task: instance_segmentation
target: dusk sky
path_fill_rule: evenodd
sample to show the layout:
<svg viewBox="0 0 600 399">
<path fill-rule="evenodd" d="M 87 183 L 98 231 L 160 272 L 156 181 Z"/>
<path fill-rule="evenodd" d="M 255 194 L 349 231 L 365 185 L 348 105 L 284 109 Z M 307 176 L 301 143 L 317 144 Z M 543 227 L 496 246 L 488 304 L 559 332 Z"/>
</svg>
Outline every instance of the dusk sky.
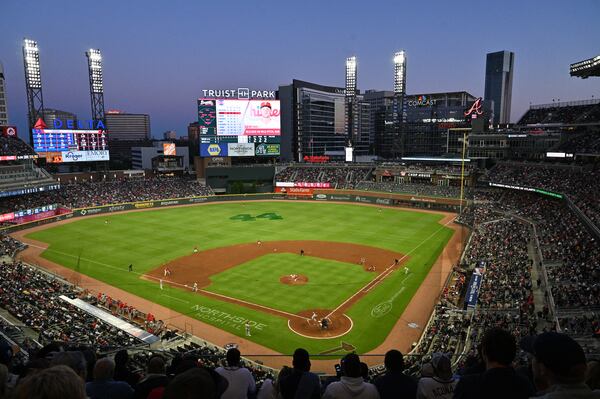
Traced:
<svg viewBox="0 0 600 399">
<path fill-rule="evenodd" d="M 9 121 L 19 127 L 21 137 L 27 137 L 26 97 L 21 46 L 24 37 L 36 40 L 39 46 L 45 107 L 73 111 L 81 119 L 89 119 L 91 114 L 85 50 L 98 47 L 103 53 L 106 108 L 150 115 L 153 136 L 160 137 L 165 130 L 176 130 L 179 135 L 187 135 L 187 125 L 196 119 L 196 101 L 202 89 L 247 87 L 259 89 L 273 89 L 297 79 L 333 86 L 344 86 L 344 58 L 355 54 L 358 59 L 358 86 L 361 91 L 369 89 L 391 90 L 393 81 L 392 57 L 395 50 L 407 50 L 407 93 L 418 93 L 466 90 L 476 96 L 484 96 L 485 53 L 502 50 L 515 51 L 512 117 L 513 123 L 523 115 L 529 104 L 600 98 L 600 78 L 579 79 L 569 77 L 569 64 L 600 54 L 600 0 L 494 1 L 336 1 L 332 0 L 264 1 L 103 0 L 94 2 L 82 0 L 0 0 L 2 23 L 0 30 L 0 60 L 6 69 Z"/>
</svg>

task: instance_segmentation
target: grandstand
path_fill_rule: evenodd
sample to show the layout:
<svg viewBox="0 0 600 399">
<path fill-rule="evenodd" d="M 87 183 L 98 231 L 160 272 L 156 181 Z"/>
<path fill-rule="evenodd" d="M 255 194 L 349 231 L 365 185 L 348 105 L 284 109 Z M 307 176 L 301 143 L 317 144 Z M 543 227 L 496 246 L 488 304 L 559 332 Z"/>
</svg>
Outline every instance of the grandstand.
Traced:
<svg viewBox="0 0 600 399">
<path fill-rule="evenodd" d="M 592 100 L 586 100 L 567 102 L 558 102 L 547 104 L 531 105 L 527 112 L 521 117 L 517 123 L 518 126 L 567 126 L 590 125 L 596 125 L 600 124 L 600 99 L 594 99 Z"/>
</svg>

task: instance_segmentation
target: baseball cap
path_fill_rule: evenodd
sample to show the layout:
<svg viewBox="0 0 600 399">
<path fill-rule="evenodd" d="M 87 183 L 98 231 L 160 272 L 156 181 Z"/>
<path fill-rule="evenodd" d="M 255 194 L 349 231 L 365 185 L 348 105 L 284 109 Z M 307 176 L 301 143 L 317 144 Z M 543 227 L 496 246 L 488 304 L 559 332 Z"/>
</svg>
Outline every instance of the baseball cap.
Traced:
<svg viewBox="0 0 600 399">
<path fill-rule="evenodd" d="M 521 339 L 519 346 L 525 351 L 534 355 L 537 361 L 543 364 L 554 373 L 558 375 L 569 375 L 573 367 L 582 364 L 586 364 L 586 359 L 585 354 L 581 346 L 569 336 L 565 334 L 554 332 L 548 332 L 535 336 L 528 336 Z"/>
<path fill-rule="evenodd" d="M 432 355 L 431 363 L 434 370 L 434 375 L 444 380 L 448 380 L 452 378 L 452 374 L 451 363 L 450 358 L 444 353 L 437 352 Z"/>
</svg>

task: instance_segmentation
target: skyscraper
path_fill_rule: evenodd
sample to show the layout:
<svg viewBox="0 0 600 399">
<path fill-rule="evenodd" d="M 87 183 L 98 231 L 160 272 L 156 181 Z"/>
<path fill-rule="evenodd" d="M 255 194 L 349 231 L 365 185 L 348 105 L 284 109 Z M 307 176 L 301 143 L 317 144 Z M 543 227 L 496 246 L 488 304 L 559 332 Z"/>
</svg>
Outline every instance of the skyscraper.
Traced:
<svg viewBox="0 0 600 399">
<path fill-rule="evenodd" d="M 5 86 L 5 80 L 3 66 L 0 61 L 0 126 L 4 125 L 8 125 L 8 115 L 6 95 Z"/>
<path fill-rule="evenodd" d="M 506 50 L 487 54 L 486 65 L 485 91 L 484 98 L 487 101 L 493 101 L 493 124 L 504 124 L 510 122 L 511 103 L 514 59 L 514 53 Z"/>
</svg>

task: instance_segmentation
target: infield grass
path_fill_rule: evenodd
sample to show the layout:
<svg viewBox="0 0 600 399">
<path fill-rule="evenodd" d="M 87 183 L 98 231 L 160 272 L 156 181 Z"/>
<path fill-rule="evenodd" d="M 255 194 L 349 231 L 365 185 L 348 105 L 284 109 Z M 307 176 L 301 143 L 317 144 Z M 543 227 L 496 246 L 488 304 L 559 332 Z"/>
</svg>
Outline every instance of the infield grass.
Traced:
<svg viewBox="0 0 600 399">
<path fill-rule="evenodd" d="M 229 315 L 251 320 L 262 327 L 253 331 L 252 340 L 282 353 L 290 353 L 300 345 L 315 354 L 339 345 L 340 339 L 316 340 L 304 338 L 290 331 L 284 318 L 195 294 L 187 290 L 167 286 L 161 292 L 156 282 L 139 279 L 140 275 L 178 257 L 189 255 L 196 245 L 202 250 L 264 240 L 313 240 L 346 242 L 372 246 L 410 254 L 406 265 L 412 272 L 407 276 L 401 271 L 393 272 L 346 312 L 354 321 L 354 328 L 342 339 L 355 346 L 358 352 L 368 352 L 384 340 L 452 235 L 452 230 L 437 223 L 444 215 L 389 208 L 381 208 L 347 204 L 291 202 L 249 202 L 240 203 L 219 203 L 82 218 L 72 222 L 31 233 L 27 237 L 48 243 L 50 247 L 41 255 L 47 259 L 240 336 L 244 335 L 243 324 L 232 322 Z M 277 308 L 293 312 L 304 309 L 333 308 L 369 281 L 374 276 L 356 265 L 290 254 L 274 254 L 260 257 L 214 276 L 209 290 L 267 306 L 277 303 Z M 286 286 L 277 282 L 280 276 L 298 272 L 298 261 L 309 279 L 307 286 Z M 393 305 L 382 315 L 372 310 L 385 301 Z M 329 273 L 316 272 L 324 265 L 336 271 Z M 134 264 L 134 272 L 127 272 L 127 265 Z M 432 288 L 439 290 L 443 282 Z"/>
</svg>

